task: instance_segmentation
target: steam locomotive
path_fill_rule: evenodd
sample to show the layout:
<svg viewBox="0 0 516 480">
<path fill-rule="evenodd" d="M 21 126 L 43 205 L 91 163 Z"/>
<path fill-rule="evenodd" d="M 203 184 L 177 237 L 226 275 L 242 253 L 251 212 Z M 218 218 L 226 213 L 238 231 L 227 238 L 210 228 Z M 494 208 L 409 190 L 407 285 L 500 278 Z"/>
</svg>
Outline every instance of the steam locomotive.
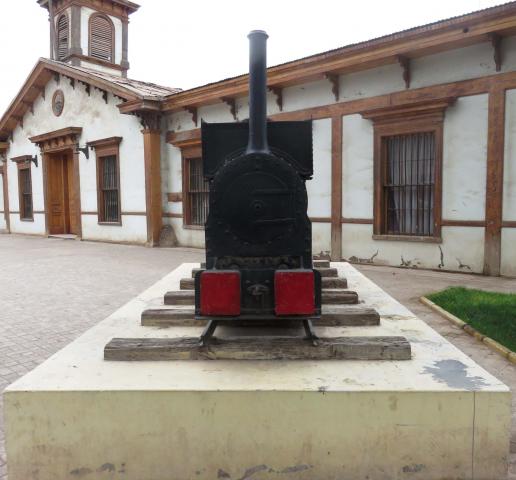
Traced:
<svg viewBox="0 0 516 480">
<path fill-rule="evenodd" d="M 250 44 L 249 103 L 249 121 L 238 123 L 202 123 L 202 142 L 203 175 L 209 182 L 209 213 L 205 228 L 206 268 L 197 272 L 195 279 L 195 318 L 209 320 L 200 340 L 202 346 L 208 342 L 218 324 L 238 320 L 245 322 L 295 320 L 303 324 L 307 336 L 315 345 L 317 341 L 311 322 L 321 316 L 321 280 L 319 272 L 312 268 L 311 223 L 307 214 L 307 194 L 305 182 L 313 176 L 312 122 L 267 122 L 266 90 L 266 43 L 268 36 L 264 31 L 252 31 L 248 36 Z"/>
</svg>

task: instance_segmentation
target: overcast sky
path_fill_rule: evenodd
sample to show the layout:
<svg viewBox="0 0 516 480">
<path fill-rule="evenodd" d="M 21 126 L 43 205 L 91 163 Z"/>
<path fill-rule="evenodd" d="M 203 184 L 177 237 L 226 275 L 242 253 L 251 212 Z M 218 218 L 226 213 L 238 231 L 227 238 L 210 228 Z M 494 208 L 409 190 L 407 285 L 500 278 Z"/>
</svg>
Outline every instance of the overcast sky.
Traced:
<svg viewBox="0 0 516 480">
<path fill-rule="evenodd" d="M 134 0 L 142 6 L 132 17 L 129 29 L 129 58 L 131 65 L 129 77 L 185 89 L 247 72 L 247 32 L 252 29 L 264 29 L 269 33 L 268 64 L 272 65 L 416 26 L 503 3 L 495 0 L 361 0 L 357 1 L 339 0 Z M 17 93 L 39 57 L 49 55 L 48 13 L 33 0 L 3 1 L 4 5 L 0 17 L 0 56 L 3 66 L 0 77 L 0 115 L 4 111 Z"/>
</svg>

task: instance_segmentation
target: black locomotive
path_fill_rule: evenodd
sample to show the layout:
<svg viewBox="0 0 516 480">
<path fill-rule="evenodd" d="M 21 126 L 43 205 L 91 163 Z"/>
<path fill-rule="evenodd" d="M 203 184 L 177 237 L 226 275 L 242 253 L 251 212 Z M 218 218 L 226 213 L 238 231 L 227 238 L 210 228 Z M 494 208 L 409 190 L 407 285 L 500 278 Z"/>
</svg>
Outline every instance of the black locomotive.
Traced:
<svg viewBox="0 0 516 480">
<path fill-rule="evenodd" d="M 268 320 L 279 321 L 285 319 L 302 321 L 308 337 L 316 344 L 311 321 L 321 316 L 321 275 L 312 267 L 311 224 L 307 214 L 307 194 L 305 182 L 313 176 L 312 122 L 270 122 L 266 116 L 266 49 L 267 33 L 253 30 L 249 35 L 250 44 L 249 105 L 250 111 L 249 122 L 233 123 L 202 123 L 202 138 L 203 175 L 209 182 L 209 213 L 205 229 L 206 255 L 206 269 L 199 271 L 195 278 L 196 317 L 210 320 L 201 338 L 201 345 L 208 340 L 219 322 Z"/>
</svg>

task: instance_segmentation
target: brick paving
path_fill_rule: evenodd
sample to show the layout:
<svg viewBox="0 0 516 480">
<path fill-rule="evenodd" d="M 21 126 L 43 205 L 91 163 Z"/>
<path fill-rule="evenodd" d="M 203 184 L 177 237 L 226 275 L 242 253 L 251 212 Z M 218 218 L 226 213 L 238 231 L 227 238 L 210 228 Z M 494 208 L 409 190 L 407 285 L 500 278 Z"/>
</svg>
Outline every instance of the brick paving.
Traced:
<svg viewBox="0 0 516 480">
<path fill-rule="evenodd" d="M 0 392 L 13 381 L 26 373 L 183 262 L 200 261 L 204 252 L 194 249 L 150 249 L 141 247 L 0 234 Z M 516 367 L 418 302 L 418 296 L 453 285 L 462 285 L 499 291 L 516 292 L 516 280 L 385 267 L 358 266 L 361 271 L 490 372 L 516 390 Z M 513 398 L 512 458 L 510 480 L 516 480 L 516 399 Z M 2 422 L 0 421 L 0 480 L 7 480 L 7 475 Z M 0 419 L 3 415 L 0 398 Z"/>
</svg>

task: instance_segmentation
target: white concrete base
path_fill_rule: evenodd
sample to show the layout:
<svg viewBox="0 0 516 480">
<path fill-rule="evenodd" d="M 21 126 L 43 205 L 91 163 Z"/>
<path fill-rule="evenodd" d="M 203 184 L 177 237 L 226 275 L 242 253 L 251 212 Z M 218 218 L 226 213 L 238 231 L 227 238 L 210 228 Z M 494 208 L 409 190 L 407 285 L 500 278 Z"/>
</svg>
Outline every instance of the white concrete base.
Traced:
<svg viewBox="0 0 516 480">
<path fill-rule="evenodd" d="M 8 388 L 4 395 L 9 480 L 114 479 L 140 480 L 291 479 L 299 480 L 362 479 L 376 480 L 399 479 L 504 479 L 509 445 L 510 399 L 509 389 L 346 263 L 335 264 L 367 305 L 377 307 L 383 319 L 380 327 L 340 327 L 335 330 L 344 335 L 405 335 L 412 343 L 413 361 L 281 361 L 104 362 L 103 347 L 113 337 L 161 337 L 198 334 L 200 327 L 168 328 L 140 327 L 140 311 L 160 305 L 165 291 L 179 288 L 179 281 L 195 265 L 186 263 Z"/>
</svg>

